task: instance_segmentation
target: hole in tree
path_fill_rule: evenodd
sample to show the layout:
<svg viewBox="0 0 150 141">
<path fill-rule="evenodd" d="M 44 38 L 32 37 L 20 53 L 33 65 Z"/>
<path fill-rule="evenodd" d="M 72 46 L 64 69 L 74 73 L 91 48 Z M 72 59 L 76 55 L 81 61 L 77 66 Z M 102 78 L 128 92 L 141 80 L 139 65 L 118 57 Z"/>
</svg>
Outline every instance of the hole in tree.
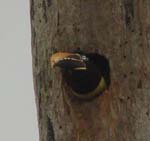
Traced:
<svg viewBox="0 0 150 141">
<path fill-rule="evenodd" d="M 110 71 L 109 60 L 103 55 L 95 53 L 85 53 L 81 51 L 80 52 L 80 48 L 77 48 L 77 50 L 73 52 L 75 53 L 79 53 L 82 57 L 82 55 L 87 57 L 87 61 L 85 61 L 87 69 L 85 70 L 80 71 L 78 70 L 71 73 L 70 72 L 70 76 L 66 76 L 69 74 L 64 75 L 65 80 L 66 79 L 68 86 L 70 86 L 74 92 L 75 92 L 83 96 L 86 96 L 87 93 L 92 93 L 100 84 L 102 78 L 103 78 L 106 84 L 107 90 L 109 87 L 111 82 L 110 77 Z M 103 90 L 97 93 L 101 94 L 103 93 Z"/>
</svg>

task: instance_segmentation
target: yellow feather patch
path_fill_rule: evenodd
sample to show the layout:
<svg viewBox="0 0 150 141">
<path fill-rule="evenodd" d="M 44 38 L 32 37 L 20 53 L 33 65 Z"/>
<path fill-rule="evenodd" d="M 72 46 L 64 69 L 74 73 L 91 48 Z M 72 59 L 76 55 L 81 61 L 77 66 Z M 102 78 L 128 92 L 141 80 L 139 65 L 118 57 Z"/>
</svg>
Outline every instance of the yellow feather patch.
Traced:
<svg viewBox="0 0 150 141">
<path fill-rule="evenodd" d="M 86 70 L 88 68 L 84 67 L 76 67 L 78 68 L 74 68 L 74 70 Z"/>
</svg>

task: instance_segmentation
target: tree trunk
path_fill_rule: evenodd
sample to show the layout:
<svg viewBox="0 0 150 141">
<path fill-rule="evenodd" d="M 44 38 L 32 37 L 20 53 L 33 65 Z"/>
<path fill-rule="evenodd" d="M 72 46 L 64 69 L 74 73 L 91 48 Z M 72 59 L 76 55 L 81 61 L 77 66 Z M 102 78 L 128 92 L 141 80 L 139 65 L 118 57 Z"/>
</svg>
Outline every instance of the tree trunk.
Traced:
<svg viewBox="0 0 150 141">
<path fill-rule="evenodd" d="M 31 14 L 32 38 L 33 71 L 36 101 L 38 113 L 40 141 L 124 141 L 149 141 L 150 137 L 150 65 L 150 0 L 118 0 L 114 1 L 110 0 L 31 0 Z M 71 92 L 64 82 L 59 70 L 51 70 L 49 60 L 50 56 L 57 51 L 64 51 L 71 52 L 77 49 L 78 48 L 85 52 L 96 52 L 101 54 L 108 58 L 110 64 L 111 74 L 111 84 L 109 90 L 93 100 L 89 101 L 78 100 L 70 97 Z"/>
</svg>

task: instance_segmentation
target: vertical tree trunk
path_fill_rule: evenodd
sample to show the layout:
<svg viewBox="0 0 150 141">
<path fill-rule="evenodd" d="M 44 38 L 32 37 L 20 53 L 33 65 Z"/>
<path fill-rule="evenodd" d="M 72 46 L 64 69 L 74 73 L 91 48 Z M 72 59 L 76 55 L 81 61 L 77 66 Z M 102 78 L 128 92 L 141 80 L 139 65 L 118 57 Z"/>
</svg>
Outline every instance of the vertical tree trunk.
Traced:
<svg viewBox="0 0 150 141">
<path fill-rule="evenodd" d="M 149 141 L 150 137 L 150 64 L 150 0 L 118 0 L 114 1 L 110 0 L 31 0 L 31 14 L 32 36 L 33 73 L 34 77 L 35 92 L 38 114 L 40 137 L 40 141 L 123 141 Z M 111 74 L 111 82 L 110 89 L 102 95 L 92 101 L 86 102 L 73 99 L 68 96 L 68 92 L 71 95 L 69 88 L 65 84 L 60 74 L 59 70 L 55 71 L 51 70 L 49 62 L 49 57 L 56 51 L 73 51 L 78 47 L 85 52 L 97 52 L 106 56 L 110 62 Z"/>
</svg>

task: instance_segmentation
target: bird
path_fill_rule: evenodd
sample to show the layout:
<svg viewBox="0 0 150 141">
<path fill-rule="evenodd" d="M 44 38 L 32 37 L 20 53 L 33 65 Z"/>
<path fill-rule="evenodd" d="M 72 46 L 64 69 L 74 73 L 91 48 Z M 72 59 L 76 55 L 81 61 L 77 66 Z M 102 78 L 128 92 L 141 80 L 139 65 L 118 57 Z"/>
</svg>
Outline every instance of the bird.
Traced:
<svg viewBox="0 0 150 141">
<path fill-rule="evenodd" d="M 61 71 L 63 77 L 67 84 L 71 89 L 76 97 L 83 99 L 91 99 L 100 95 L 109 87 L 110 83 L 110 78 L 109 73 L 110 71 L 108 59 L 105 57 L 101 55 L 94 53 L 73 52 L 56 52 L 58 53 L 54 53 L 50 58 L 50 63 L 52 68 L 59 67 Z"/>
</svg>

